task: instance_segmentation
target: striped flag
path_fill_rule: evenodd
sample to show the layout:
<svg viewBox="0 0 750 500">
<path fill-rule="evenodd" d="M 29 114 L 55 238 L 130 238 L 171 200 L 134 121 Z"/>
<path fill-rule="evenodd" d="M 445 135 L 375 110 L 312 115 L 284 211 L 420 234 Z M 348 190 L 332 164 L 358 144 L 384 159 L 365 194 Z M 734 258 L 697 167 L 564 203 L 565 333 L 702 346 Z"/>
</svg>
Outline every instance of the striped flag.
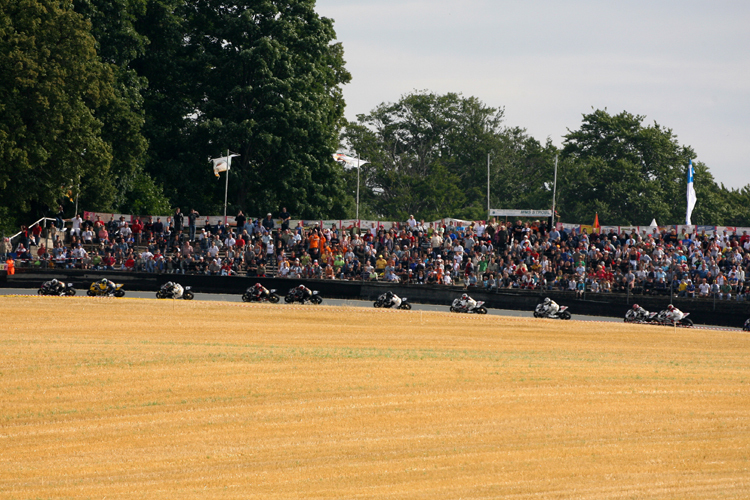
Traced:
<svg viewBox="0 0 750 500">
<path fill-rule="evenodd" d="M 686 225 L 691 225 L 691 216 L 697 200 L 696 193 L 695 193 L 693 180 L 694 174 L 694 169 L 692 163 L 690 159 L 688 168 L 687 189 L 687 204 L 686 221 Z"/>
</svg>

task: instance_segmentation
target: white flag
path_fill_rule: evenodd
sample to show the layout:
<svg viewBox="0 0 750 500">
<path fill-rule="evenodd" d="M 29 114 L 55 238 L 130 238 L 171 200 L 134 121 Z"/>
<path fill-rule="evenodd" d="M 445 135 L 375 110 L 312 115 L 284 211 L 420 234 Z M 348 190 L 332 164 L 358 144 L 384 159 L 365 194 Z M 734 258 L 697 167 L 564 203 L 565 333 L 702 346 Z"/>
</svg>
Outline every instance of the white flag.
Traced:
<svg viewBox="0 0 750 500">
<path fill-rule="evenodd" d="M 213 172 L 218 179 L 220 172 L 224 172 L 230 170 L 231 158 L 236 157 L 241 155 L 234 154 L 227 157 L 222 157 L 211 160 L 213 164 Z"/>
<path fill-rule="evenodd" d="M 691 225 L 691 216 L 697 200 L 696 193 L 695 194 L 693 179 L 694 175 L 694 171 L 692 163 L 690 159 L 688 168 L 687 189 L 687 204 L 686 221 L 686 225 Z"/>
<path fill-rule="evenodd" d="M 361 167 L 363 165 L 370 162 L 365 160 L 361 160 L 347 155 L 343 153 L 334 153 L 333 156 L 334 160 L 342 164 L 344 167 L 349 169 Z"/>
</svg>

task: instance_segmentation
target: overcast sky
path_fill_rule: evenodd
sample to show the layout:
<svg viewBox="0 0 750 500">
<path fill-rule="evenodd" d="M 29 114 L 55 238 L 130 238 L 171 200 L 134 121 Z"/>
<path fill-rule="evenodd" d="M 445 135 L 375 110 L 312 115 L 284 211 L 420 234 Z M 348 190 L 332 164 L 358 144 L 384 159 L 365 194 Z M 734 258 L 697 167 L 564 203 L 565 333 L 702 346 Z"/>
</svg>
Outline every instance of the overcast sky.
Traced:
<svg viewBox="0 0 750 500">
<path fill-rule="evenodd" d="M 559 147 L 566 130 L 579 128 L 582 114 L 605 106 L 611 114 L 625 111 L 646 116 L 646 124 L 656 123 L 673 129 L 680 143 L 694 147 L 698 161 L 706 162 L 717 181 L 735 189 L 750 184 L 750 1 L 635 0 L 615 2 L 586 0 L 564 1 L 324 0 L 316 0 L 318 14 L 334 19 L 338 40 L 342 42 L 352 82 L 344 87 L 348 119 L 370 111 L 381 102 L 393 102 L 414 89 L 429 90 L 438 93 L 457 92 L 478 98 L 491 107 L 505 107 L 506 125 L 525 127 L 530 135 L 543 142 L 548 136 Z"/>
</svg>

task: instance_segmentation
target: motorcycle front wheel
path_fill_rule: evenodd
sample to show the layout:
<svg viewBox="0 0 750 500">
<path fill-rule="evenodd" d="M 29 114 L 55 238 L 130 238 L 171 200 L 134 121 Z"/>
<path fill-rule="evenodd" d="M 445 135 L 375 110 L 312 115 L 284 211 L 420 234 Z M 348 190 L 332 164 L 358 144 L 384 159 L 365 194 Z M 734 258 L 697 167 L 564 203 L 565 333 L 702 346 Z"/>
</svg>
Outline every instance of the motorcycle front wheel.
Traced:
<svg viewBox="0 0 750 500">
<path fill-rule="evenodd" d="M 124 297 L 125 293 L 125 292 L 121 290 L 118 290 L 114 292 L 114 296 L 117 297 Z"/>
<path fill-rule="evenodd" d="M 316 295 L 317 296 L 310 297 L 312 298 L 310 300 L 313 304 L 318 305 L 322 303 L 322 299 L 321 297 Z"/>
<path fill-rule="evenodd" d="M 564 311 L 564 312 L 560 314 L 560 318 L 564 320 L 569 320 L 571 319 L 571 315 L 568 311 Z"/>
<path fill-rule="evenodd" d="M 69 289 L 66 291 L 66 295 L 69 296 L 75 296 L 76 294 L 76 290 L 74 289 Z"/>
<path fill-rule="evenodd" d="M 379 301 L 375 301 L 373 304 L 373 307 L 378 308 L 382 307 L 381 306 L 381 303 Z"/>
<path fill-rule="evenodd" d="M 268 299 L 269 302 L 274 303 L 274 304 L 279 302 L 280 300 L 279 296 L 275 294 L 271 294 Z"/>
<path fill-rule="evenodd" d="M 692 320 L 688 318 L 684 318 L 686 319 L 681 320 L 681 326 L 688 327 L 693 327 L 693 325 L 694 325 Z"/>
<path fill-rule="evenodd" d="M 411 304 L 407 303 L 402 303 L 399 308 L 402 309 L 407 310 L 411 310 L 412 308 Z"/>
<path fill-rule="evenodd" d="M 477 307 L 476 312 L 478 314 L 487 314 L 487 309 L 483 306 L 478 308 Z"/>
<path fill-rule="evenodd" d="M 192 291 L 188 291 L 183 294 L 183 298 L 186 300 L 192 300 L 194 297 L 194 295 Z"/>
<path fill-rule="evenodd" d="M 87 292 L 88 297 L 89 296 L 95 296 L 95 293 L 93 291 L 89 290 Z"/>
<path fill-rule="evenodd" d="M 292 303 L 294 302 L 294 298 L 288 295 L 287 294 L 284 299 L 286 303 Z"/>
<path fill-rule="evenodd" d="M 456 312 L 456 311 L 455 307 L 451 306 L 450 307 L 450 312 Z"/>
<path fill-rule="evenodd" d="M 42 289 L 39 289 L 37 293 L 39 294 L 37 295 L 42 295 L 44 294 Z"/>
</svg>

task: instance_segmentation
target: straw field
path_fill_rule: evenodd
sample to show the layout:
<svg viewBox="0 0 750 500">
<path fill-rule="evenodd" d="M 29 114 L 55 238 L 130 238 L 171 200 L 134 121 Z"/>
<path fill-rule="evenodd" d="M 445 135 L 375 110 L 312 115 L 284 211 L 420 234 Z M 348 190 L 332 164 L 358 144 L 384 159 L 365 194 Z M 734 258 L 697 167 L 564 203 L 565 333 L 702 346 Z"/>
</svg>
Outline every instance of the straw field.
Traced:
<svg viewBox="0 0 750 500">
<path fill-rule="evenodd" d="M 483 498 L 678 499 L 750 498 L 750 337 L 742 333 L 639 326 L 349 308 L 120 299 L 0 297 L 0 499 L 231 499 L 358 498 L 425 499 Z"/>
</svg>

